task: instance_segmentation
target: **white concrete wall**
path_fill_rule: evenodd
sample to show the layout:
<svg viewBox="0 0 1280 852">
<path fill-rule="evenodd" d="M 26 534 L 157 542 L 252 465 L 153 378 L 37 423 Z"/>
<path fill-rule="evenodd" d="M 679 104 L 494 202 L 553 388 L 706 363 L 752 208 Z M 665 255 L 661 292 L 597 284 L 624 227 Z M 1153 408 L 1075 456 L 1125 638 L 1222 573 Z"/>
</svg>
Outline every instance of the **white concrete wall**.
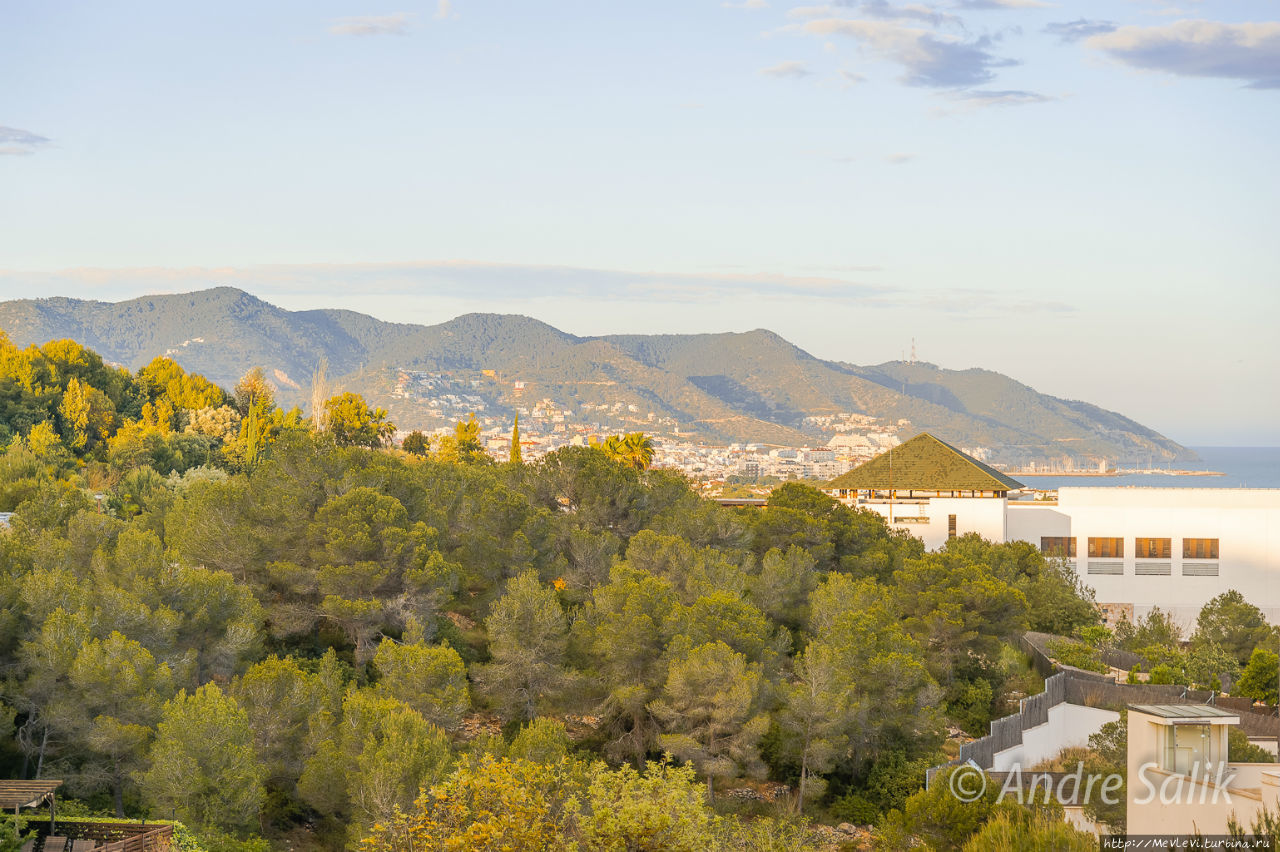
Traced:
<svg viewBox="0 0 1280 852">
<path fill-rule="evenodd" d="M 1025 771 L 1042 762 L 1056 756 L 1065 748 L 1087 746 L 1089 737 L 1100 730 L 1104 724 L 1119 720 L 1119 713 L 1103 709 L 1064 703 L 1050 708 L 1047 723 L 1023 731 L 1023 744 L 996 754 L 993 759 L 992 771 L 1008 771 L 1019 765 Z"/>
<path fill-rule="evenodd" d="M 1070 536 L 1072 527 L 1071 517 L 1060 510 L 1056 503 L 1041 501 L 1016 501 L 1009 501 L 1007 507 L 1006 532 L 1008 541 L 1027 541 L 1039 548 L 1041 537 L 1049 536 L 1056 537 Z"/>
<path fill-rule="evenodd" d="M 999 542 L 1006 541 L 1006 501 L 1002 498 L 914 498 L 910 501 L 878 502 L 859 503 L 859 507 L 875 511 L 888 519 L 892 508 L 892 527 L 904 530 L 923 540 L 927 550 L 936 550 L 945 545 L 949 534 L 949 515 L 957 515 L 957 536 L 975 532 L 990 540 Z M 901 517 L 914 519 L 909 521 L 900 521 Z M 926 522 L 913 520 L 924 517 Z"/>
<path fill-rule="evenodd" d="M 1086 815 L 1082 806 L 1069 806 L 1064 808 L 1064 820 L 1078 830 L 1098 836 L 1102 834 L 1102 827 Z"/>
<path fill-rule="evenodd" d="M 1094 589 L 1099 603 L 1132 603 L 1135 618 L 1140 618 L 1158 605 L 1189 629 L 1203 604 L 1228 589 L 1236 589 L 1275 623 L 1280 623 L 1280 489 L 1231 489 L 1071 487 L 1060 489 L 1057 511 L 1051 515 L 1021 508 L 1009 508 L 1010 517 L 1018 519 L 1019 536 L 1039 546 L 1040 535 L 1069 535 L 1077 537 L 1078 571 L 1085 583 Z M 1183 576 L 1182 538 L 1219 538 L 1218 576 Z M 1138 537 L 1171 538 L 1170 575 L 1137 576 L 1134 539 Z M 1123 575 L 1089 574 L 1088 537 L 1124 538 Z M 1071 531 L 1063 533 L 1059 515 L 1069 518 Z M 1038 533 L 1035 528 L 1040 521 L 1055 531 Z"/>
<path fill-rule="evenodd" d="M 1267 751 L 1273 756 L 1280 757 L 1280 744 L 1275 737 L 1249 737 L 1250 744 L 1261 748 Z"/>
</svg>

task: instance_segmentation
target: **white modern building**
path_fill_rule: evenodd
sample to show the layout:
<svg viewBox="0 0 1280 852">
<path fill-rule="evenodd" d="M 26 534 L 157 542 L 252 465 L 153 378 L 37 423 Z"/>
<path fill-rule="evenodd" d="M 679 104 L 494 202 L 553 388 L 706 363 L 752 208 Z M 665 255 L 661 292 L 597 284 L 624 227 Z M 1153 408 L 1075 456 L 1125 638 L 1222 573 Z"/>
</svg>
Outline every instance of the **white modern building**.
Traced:
<svg viewBox="0 0 1280 852">
<path fill-rule="evenodd" d="M 1121 615 L 1135 621 L 1157 606 L 1188 627 L 1206 602 L 1232 588 L 1261 609 L 1270 621 L 1280 624 L 1280 489 L 1077 487 L 1060 488 L 1055 499 L 1041 499 L 1009 477 L 928 434 L 924 433 L 829 482 L 828 493 L 845 503 L 878 512 L 894 527 L 921 537 L 928 549 L 940 549 L 949 538 L 974 532 L 994 542 L 1027 541 L 1047 554 L 1066 558 L 1112 619 Z"/>
<path fill-rule="evenodd" d="M 1128 708 L 1127 771 L 1127 830 L 1130 835 L 1225 835 L 1231 818 L 1248 831 L 1264 809 L 1274 812 L 1280 805 L 1280 763 L 1230 763 L 1227 744 L 1229 726 L 1239 724 L 1238 714 L 1208 705 L 1133 705 Z"/>
</svg>

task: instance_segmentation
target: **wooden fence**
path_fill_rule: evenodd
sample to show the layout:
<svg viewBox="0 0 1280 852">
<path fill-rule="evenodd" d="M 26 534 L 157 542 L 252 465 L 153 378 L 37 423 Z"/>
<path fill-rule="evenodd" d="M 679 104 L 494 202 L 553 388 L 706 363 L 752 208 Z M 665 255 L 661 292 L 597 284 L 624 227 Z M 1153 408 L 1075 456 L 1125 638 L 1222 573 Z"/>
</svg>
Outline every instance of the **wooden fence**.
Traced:
<svg viewBox="0 0 1280 852">
<path fill-rule="evenodd" d="M 56 823 L 56 830 L 59 836 L 74 840 L 89 840 L 95 843 L 94 852 L 168 852 L 172 847 L 173 824 L 167 823 L 144 823 L 116 822 L 70 819 L 59 819 Z M 32 826 L 42 837 L 48 834 L 48 824 L 33 824 Z"/>
</svg>

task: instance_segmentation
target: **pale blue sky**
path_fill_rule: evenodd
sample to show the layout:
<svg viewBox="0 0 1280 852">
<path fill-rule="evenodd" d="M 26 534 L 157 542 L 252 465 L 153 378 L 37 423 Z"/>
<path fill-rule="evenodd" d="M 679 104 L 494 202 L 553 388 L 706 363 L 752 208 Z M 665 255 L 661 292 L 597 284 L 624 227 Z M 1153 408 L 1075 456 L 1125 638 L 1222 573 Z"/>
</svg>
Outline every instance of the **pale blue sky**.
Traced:
<svg viewBox="0 0 1280 852">
<path fill-rule="evenodd" d="M 470 310 L 527 313 L 573 333 L 722 331 L 769 327 L 819 356 L 869 364 L 900 357 L 916 337 L 920 357 L 951 368 L 995 368 L 1045 391 L 1118 409 L 1184 443 L 1280 444 L 1280 344 L 1280 3 L 1260 2 L 960 0 L 917 3 L 859 0 L 828 6 L 783 2 L 369 2 L 131 3 L 8 0 L 0 9 L 0 297 L 59 295 L 106 299 L 232 283 L 287 308 L 343 306 L 397 321 L 437 322 Z"/>
</svg>

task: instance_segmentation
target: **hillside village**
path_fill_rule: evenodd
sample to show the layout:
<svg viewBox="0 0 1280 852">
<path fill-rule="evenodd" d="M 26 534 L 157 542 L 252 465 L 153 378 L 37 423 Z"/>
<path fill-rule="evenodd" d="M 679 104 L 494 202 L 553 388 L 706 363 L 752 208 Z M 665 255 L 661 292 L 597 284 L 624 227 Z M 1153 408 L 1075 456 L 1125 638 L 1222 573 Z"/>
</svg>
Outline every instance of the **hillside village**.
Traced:
<svg viewBox="0 0 1280 852">
<path fill-rule="evenodd" d="M 260 366 L 275 386 L 280 403 L 310 410 L 313 378 L 323 368 L 330 385 L 359 394 L 390 412 L 392 421 L 405 430 L 446 428 L 473 412 L 486 430 L 507 431 L 516 412 L 535 432 L 568 436 L 641 430 L 660 439 L 712 446 L 755 443 L 771 448 L 823 448 L 837 434 L 882 434 L 936 431 L 998 462 L 1018 466 L 1070 456 L 1080 468 L 1096 467 L 1100 459 L 1150 464 L 1196 459 L 1193 452 L 1138 422 L 1086 402 L 1055 398 L 991 370 L 945 368 L 913 359 L 866 366 L 819 359 L 763 328 L 743 333 L 577 337 L 525 316 L 471 314 L 430 326 L 386 322 L 348 311 L 287 311 L 230 286 L 111 303 L 66 299 L 25 299 L 0 303 L 0 325 L 22 346 L 70 337 L 91 343 L 108 362 L 136 370 L 164 351 L 185 368 L 230 386 L 251 366 Z"/>
</svg>

